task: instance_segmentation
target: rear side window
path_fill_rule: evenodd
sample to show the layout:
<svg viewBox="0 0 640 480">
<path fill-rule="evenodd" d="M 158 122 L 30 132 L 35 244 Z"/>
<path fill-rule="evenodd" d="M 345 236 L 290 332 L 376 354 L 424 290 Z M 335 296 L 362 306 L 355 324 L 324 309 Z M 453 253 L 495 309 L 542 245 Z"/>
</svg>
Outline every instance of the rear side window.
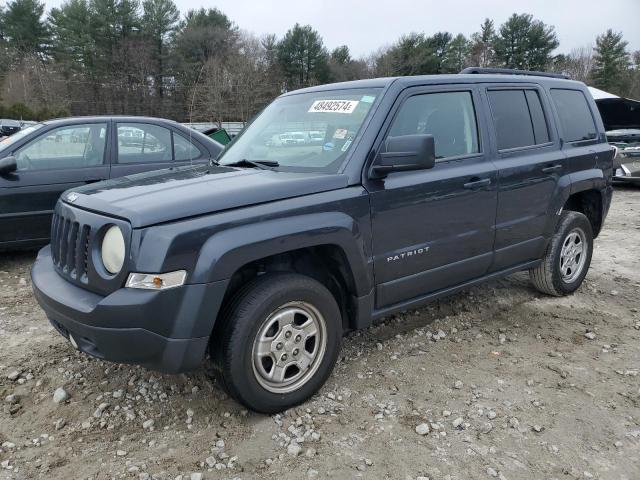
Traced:
<svg viewBox="0 0 640 480">
<path fill-rule="evenodd" d="M 549 135 L 543 109 L 537 91 L 531 90 L 514 89 L 512 90 L 499 90 L 489 91 L 488 95 L 497 136 L 498 149 L 503 150 L 543 144 L 549 142 Z"/>
<path fill-rule="evenodd" d="M 557 109 L 565 141 L 570 142 L 589 140 L 597 138 L 597 129 L 586 99 L 582 91 L 565 89 L 551 89 L 551 95 Z"/>
<path fill-rule="evenodd" d="M 118 149 L 118 164 L 139 163 L 172 162 L 172 155 L 171 131 L 163 127 L 151 124 L 137 123 L 118 123 L 117 127 Z"/>
</svg>

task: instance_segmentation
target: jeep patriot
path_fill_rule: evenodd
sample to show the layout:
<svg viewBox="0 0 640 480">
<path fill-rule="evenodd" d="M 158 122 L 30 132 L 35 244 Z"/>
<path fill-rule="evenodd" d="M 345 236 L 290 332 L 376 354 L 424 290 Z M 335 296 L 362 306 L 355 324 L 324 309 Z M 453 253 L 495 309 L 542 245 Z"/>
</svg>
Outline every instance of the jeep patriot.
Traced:
<svg viewBox="0 0 640 480">
<path fill-rule="evenodd" d="M 331 374 L 345 331 L 369 327 L 372 321 L 485 281 L 526 269 L 537 290 L 558 297 L 578 290 L 589 268 L 594 243 L 610 206 L 613 155 L 595 104 L 584 84 L 553 75 L 532 72 L 473 69 L 464 74 L 374 79 L 318 86 L 286 93 L 270 104 L 209 166 L 182 167 L 134 175 L 76 188 L 63 194 L 55 209 L 50 245 L 41 250 L 31 272 L 35 296 L 55 328 L 79 350 L 105 360 L 138 364 L 171 374 L 196 369 L 207 359 L 212 363 L 222 386 L 235 398 L 256 412 L 277 412 L 303 402 L 316 392 Z M 291 132 L 306 132 L 298 142 L 275 142 Z"/>
</svg>

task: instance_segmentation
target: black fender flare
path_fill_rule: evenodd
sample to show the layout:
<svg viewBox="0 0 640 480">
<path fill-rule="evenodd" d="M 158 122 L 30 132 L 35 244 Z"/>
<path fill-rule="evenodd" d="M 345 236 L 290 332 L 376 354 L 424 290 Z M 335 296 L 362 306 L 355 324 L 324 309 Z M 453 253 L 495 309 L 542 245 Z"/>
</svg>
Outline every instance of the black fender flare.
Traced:
<svg viewBox="0 0 640 480">
<path fill-rule="evenodd" d="M 367 254 L 368 246 L 356 220 L 345 213 L 337 212 L 325 212 L 294 216 L 238 226 L 215 233 L 202 246 L 191 279 L 191 283 L 208 283 L 231 278 L 233 274 L 243 266 L 256 260 L 278 254 L 303 248 L 325 245 L 335 245 L 342 250 L 352 274 L 356 291 L 352 293 L 358 297 L 369 293 L 373 287 L 373 270 Z"/>
</svg>

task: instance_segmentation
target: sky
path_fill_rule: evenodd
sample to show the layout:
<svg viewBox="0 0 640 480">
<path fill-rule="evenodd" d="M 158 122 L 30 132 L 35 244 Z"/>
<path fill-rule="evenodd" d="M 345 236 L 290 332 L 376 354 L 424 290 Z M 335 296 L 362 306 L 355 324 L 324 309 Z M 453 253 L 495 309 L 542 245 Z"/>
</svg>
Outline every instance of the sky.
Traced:
<svg viewBox="0 0 640 480">
<path fill-rule="evenodd" d="M 345 44 L 349 46 L 353 57 L 364 56 L 393 43 L 404 33 L 423 32 L 429 35 L 439 31 L 448 31 L 454 34 L 462 33 L 468 36 L 477 30 L 485 17 L 493 18 L 497 28 L 513 13 L 530 13 L 547 24 L 555 26 L 560 44 L 557 53 L 567 53 L 576 48 L 594 45 L 596 36 L 610 28 L 622 32 L 630 51 L 640 50 L 640 0 L 408 0 L 214 0 L 174 0 L 182 13 L 190 9 L 215 7 L 221 10 L 241 29 L 259 35 L 275 33 L 280 39 L 294 23 L 311 24 L 320 34 L 329 49 Z M 60 5 L 64 0 L 44 0 L 48 8 Z"/>
</svg>

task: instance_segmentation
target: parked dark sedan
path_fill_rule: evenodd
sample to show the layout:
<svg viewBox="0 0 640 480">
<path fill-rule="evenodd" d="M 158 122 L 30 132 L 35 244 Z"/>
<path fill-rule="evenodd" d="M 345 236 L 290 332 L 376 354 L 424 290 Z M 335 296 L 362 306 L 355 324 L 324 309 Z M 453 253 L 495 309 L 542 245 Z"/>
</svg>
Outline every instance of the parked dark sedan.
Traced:
<svg viewBox="0 0 640 480">
<path fill-rule="evenodd" d="M 205 164 L 222 150 L 223 146 L 202 134 L 169 120 L 141 117 L 113 117 L 97 116 L 52 120 L 30 126 L 0 141 L 0 249 L 30 247 L 48 243 L 52 213 L 57 200 L 63 191 L 76 186 L 151 170 L 195 164 Z"/>
</svg>

